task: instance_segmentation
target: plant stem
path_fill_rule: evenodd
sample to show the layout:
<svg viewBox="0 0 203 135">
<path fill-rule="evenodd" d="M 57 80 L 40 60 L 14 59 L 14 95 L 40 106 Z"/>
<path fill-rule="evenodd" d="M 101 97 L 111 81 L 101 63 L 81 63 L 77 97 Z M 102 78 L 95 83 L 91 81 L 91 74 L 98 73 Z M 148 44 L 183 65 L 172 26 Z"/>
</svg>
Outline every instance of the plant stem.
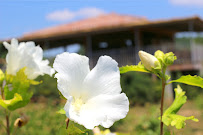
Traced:
<svg viewBox="0 0 203 135">
<path fill-rule="evenodd" d="M 160 107 L 161 111 L 161 115 L 160 128 L 160 135 L 163 135 L 163 125 L 162 118 L 163 112 L 164 98 L 165 88 L 166 82 L 165 81 L 165 77 L 162 77 L 162 89 L 161 102 L 161 109 Z M 165 71 L 164 74 L 162 75 L 165 75 Z"/>
<path fill-rule="evenodd" d="M 8 110 L 5 110 L 6 118 L 6 127 L 7 135 L 10 135 L 10 130 L 9 119 L 9 115 L 7 111 Z M 1 89 L 1 95 L 3 100 L 5 100 L 4 94 L 4 90 L 2 86 Z"/>
<path fill-rule="evenodd" d="M 4 91 L 3 87 L 0 87 L 1 91 L 1 95 L 3 100 L 4 100 Z"/>
<path fill-rule="evenodd" d="M 9 116 L 10 115 L 6 114 L 6 123 L 7 131 L 7 135 L 10 135 L 10 131 L 9 120 Z"/>
<path fill-rule="evenodd" d="M 66 129 L 68 129 L 69 122 L 69 118 L 67 118 L 66 121 Z"/>
</svg>

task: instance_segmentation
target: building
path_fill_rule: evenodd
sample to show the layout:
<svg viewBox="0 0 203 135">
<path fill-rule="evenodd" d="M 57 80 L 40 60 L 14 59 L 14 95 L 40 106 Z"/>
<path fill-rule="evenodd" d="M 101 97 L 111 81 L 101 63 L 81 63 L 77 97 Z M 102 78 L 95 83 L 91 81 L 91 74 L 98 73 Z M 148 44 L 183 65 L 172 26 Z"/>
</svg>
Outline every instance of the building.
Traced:
<svg viewBox="0 0 203 135">
<path fill-rule="evenodd" d="M 75 43 L 77 43 L 84 46 L 86 54 L 90 59 L 91 65 L 94 66 L 99 56 L 104 55 L 108 55 L 115 59 L 119 64 L 119 66 L 134 64 L 138 63 L 139 59 L 137 54 L 139 50 L 143 50 L 153 54 L 157 50 L 159 49 L 165 52 L 173 51 L 178 58 L 174 65 L 168 69 L 173 72 L 177 70 L 182 71 L 193 71 L 202 72 L 203 52 L 203 46 L 198 45 L 192 42 L 191 40 L 189 49 L 183 47 L 178 49 L 175 44 L 175 40 L 174 36 L 177 32 L 181 32 L 190 31 L 199 32 L 203 31 L 203 21 L 197 16 L 185 18 L 180 18 L 164 20 L 159 20 L 151 21 L 144 17 L 124 15 L 120 15 L 115 13 L 110 13 L 112 14 L 107 14 L 70 23 L 48 28 L 43 29 L 26 34 L 19 38 L 20 41 L 27 41 L 31 40 L 41 45 L 42 48 L 46 49 L 55 48 L 61 46 L 66 46 Z"/>
</svg>

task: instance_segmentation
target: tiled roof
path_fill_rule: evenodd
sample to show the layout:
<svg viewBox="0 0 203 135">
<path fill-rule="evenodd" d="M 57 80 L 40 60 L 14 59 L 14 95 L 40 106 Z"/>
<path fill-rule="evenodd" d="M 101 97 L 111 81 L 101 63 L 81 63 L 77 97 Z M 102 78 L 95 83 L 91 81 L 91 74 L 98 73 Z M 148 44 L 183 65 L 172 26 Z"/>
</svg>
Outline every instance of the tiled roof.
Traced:
<svg viewBox="0 0 203 135">
<path fill-rule="evenodd" d="M 145 17 L 141 17 L 125 15 L 121 15 L 114 13 L 110 13 L 112 14 L 107 14 L 98 16 L 93 18 L 90 18 L 74 22 L 57 26 L 47 28 L 43 29 L 23 35 L 23 38 L 35 37 L 42 37 L 44 38 L 52 36 L 67 34 L 70 34 L 80 32 L 86 32 L 95 30 L 99 30 L 117 27 L 122 27 L 131 24 L 135 24 L 135 23 L 139 24 L 148 22 L 148 21 Z"/>
<path fill-rule="evenodd" d="M 193 23 L 194 21 L 194 31 L 203 31 L 203 22 L 200 18 L 196 16 L 184 18 L 163 19 L 151 21 L 144 17 L 126 15 L 122 15 L 114 13 L 109 13 L 111 14 L 106 14 L 102 15 L 92 18 L 81 20 L 74 22 L 46 28 L 25 34 L 21 37 L 17 39 L 24 41 L 29 40 L 43 39 L 56 37 L 65 36 L 77 35 L 78 34 L 96 32 L 108 30 L 113 30 L 125 28 L 136 27 L 142 27 L 142 28 L 147 26 L 154 27 L 160 27 L 163 29 L 172 29 L 175 31 L 188 31 L 188 23 L 192 21 Z"/>
</svg>

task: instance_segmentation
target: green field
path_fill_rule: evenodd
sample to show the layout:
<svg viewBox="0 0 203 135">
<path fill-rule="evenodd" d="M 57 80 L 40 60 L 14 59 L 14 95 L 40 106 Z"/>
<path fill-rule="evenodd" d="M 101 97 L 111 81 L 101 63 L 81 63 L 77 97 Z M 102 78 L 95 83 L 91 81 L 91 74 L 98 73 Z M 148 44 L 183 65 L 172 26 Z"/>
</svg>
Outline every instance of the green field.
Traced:
<svg viewBox="0 0 203 135">
<path fill-rule="evenodd" d="M 37 102 L 33 102 L 29 103 L 25 108 L 19 109 L 11 115 L 12 122 L 18 117 L 20 113 L 24 113 L 29 117 L 29 121 L 27 125 L 21 128 L 16 130 L 16 135 L 55 135 L 59 134 L 59 128 L 65 124 L 66 116 L 55 113 L 66 103 L 63 101 L 58 101 L 44 98 L 40 98 Z M 159 105 L 155 104 L 145 104 L 145 106 L 137 106 L 131 107 L 129 112 L 126 118 L 115 123 L 110 129 L 119 133 L 122 135 L 132 134 L 132 135 L 136 134 L 141 135 L 157 135 L 159 131 L 159 122 L 157 119 L 159 112 Z M 178 135 L 199 135 L 203 134 L 203 105 L 202 103 L 203 95 L 195 100 L 187 102 L 183 107 L 180 112 L 180 114 L 187 116 L 193 115 L 199 119 L 200 121 L 196 123 L 191 121 L 187 121 L 187 124 L 185 128 L 179 131 L 174 128 L 169 129 L 174 132 Z M 0 119 L 3 120 L 5 119 L 2 114 L 4 112 L 2 108 L 0 108 Z M 4 135 L 6 133 L 1 125 L 0 130 L 0 135 Z"/>
</svg>

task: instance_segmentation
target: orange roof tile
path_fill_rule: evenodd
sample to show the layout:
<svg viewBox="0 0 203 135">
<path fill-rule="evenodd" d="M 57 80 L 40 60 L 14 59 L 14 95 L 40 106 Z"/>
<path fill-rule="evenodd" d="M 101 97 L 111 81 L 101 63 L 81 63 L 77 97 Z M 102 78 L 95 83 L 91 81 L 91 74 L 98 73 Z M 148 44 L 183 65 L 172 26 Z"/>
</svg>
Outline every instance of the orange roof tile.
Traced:
<svg viewBox="0 0 203 135">
<path fill-rule="evenodd" d="M 107 14 L 98 16 L 93 18 L 90 18 L 70 23 L 56 26 L 43 29 L 28 33 L 25 34 L 21 37 L 17 39 L 24 41 L 29 40 L 43 39 L 55 37 L 72 35 L 77 34 L 83 33 L 100 31 L 114 29 L 125 28 L 136 27 L 155 26 L 157 27 L 162 26 L 166 28 L 169 28 L 169 26 L 173 28 L 177 31 L 187 31 L 188 29 L 188 22 L 190 21 L 194 21 L 195 23 L 195 27 L 194 31 L 203 31 L 203 21 L 198 17 L 197 16 L 185 18 L 179 18 L 163 20 L 164 19 L 160 20 L 151 21 L 144 17 L 125 15 L 121 15 L 114 13 L 110 13 L 112 14 Z"/>
<path fill-rule="evenodd" d="M 81 32 L 86 32 L 94 30 L 103 29 L 107 28 L 120 27 L 133 23 L 139 23 L 148 22 L 148 20 L 144 17 L 133 16 L 125 15 L 121 15 L 114 13 L 110 13 L 112 14 L 107 14 L 98 16 L 93 18 L 90 18 L 74 22 L 57 26 L 43 29 L 33 32 L 25 34 L 22 38 L 28 38 L 33 37 L 38 38 L 36 37 L 42 38 L 42 37 L 44 38 L 57 35 L 63 35 L 64 33 L 67 34 Z"/>
</svg>

